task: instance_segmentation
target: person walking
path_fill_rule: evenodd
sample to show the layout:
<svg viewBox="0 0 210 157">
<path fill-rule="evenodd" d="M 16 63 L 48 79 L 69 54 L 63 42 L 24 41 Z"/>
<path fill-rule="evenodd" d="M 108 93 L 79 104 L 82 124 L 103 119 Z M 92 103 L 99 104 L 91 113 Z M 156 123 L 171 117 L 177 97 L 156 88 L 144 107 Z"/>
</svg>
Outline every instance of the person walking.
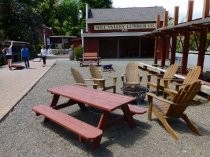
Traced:
<svg viewBox="0 0 210 157">
<path fill-rule="evenodd" d="M 29 60 L 30 56 L 30 52 L 26 45 L 24 45 L 24 46 L 21 50 L 21 58 L 24 62 L 25 63 L 25 67 L 28 68 L 30 67 Z"/>
<path fill-rule="evenodd" d="M 47 46 L 43 45 L 41 51 L 41 57 L 43 61 L 43 65 L 41 66 L 45 67 L 46 65 L 47 51 L 46 47 Z"/>
<path fill-rule="evenodd" d="M 6 53 L 6 57 L 7 63 L 9 69 L 12 70 L 12 50 L 13 42 L 12 40 L 10 46 L 6 46 L 2 51 L 4 53 Z"/>
</svg>

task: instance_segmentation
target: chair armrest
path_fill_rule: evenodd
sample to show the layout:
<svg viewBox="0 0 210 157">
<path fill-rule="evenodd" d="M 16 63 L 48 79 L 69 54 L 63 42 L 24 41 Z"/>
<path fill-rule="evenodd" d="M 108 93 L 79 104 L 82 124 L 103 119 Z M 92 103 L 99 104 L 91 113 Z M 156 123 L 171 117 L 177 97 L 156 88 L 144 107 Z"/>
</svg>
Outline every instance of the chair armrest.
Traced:
<svg viewBox="0 0 210 157">
<path fill-rule="evenodd" d="M 95 88 L 96 90 L 98 85 L 96 84 L 88 84 L 78 83 L 74 83 L 75 85 L 84 86 L 84 87 L 89 86 L 93 86 L 94 90 Z"/>
<path fill-rule="evenodd" d="M 99 78 L 90 78 L 94 81 L 105 81 L 105 79 Z"/>
<path fill-rule="evenodd" d="M 119 77 L 117 76 L 112 76 L 106 75 L 102 75 L 102 77 L 115 78 Z"/>
<path fill-rule="evenodd" d="M 159 97 L 152 93 L 149 92 L 147 93 L 148 99 L 154 98 L 160 101 L 167 103 L 171 105 L 175 105 L 175 103 L 169 100 L 165 99 L 161 97 Z"/>
<path fill-rule="evenodd" d="M 163 80 L 169 81 L 173 81 L 175 79 L 173 78 L 160 78 Z"/>
<path fill-rule="evenodd" d="M 171 80 L 177 82 L 180 83 L 181 83 L 185 80 L 183 79 L 178 79 L 174 78 L 174 79 Z"/>
<path fill-rule="evenodd" d="M 83 79 L 86 81 L 93 81 L 93 79 Z"/>
<path fill-rule="evenodd" d="M 163 75 L 165 74 L 156 74 L 157 77 L 162 78 L 163 78 Z"/>
</svg>

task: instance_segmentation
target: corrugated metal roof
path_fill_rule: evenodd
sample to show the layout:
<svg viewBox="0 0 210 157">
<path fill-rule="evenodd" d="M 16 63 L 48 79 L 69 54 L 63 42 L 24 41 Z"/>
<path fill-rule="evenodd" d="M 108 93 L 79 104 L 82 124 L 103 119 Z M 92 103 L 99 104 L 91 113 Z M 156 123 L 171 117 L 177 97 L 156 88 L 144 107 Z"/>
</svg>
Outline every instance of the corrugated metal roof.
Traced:
<svg viewBox="0 0 210 157">
<path fill-rule="evenodd" d="M 111 23 L 130 22 L 143 22 L 156 21 L 157 15 L 163 15 L 164 9 L 163 7 L 156 6 L 154 7 L 140 7 L 124 8 L 120 8 L 102 9 L 90 9 L 87 21 L 87 23 Z"/>
</svg>

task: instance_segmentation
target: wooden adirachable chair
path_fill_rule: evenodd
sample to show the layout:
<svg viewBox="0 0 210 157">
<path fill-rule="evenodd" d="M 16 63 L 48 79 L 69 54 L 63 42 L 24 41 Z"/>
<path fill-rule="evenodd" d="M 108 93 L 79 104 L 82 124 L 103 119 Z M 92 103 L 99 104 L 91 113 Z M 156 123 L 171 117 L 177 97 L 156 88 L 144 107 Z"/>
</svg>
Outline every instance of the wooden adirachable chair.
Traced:
<svg viewBox="0 0 210 157">
<path fill-rule="evenodd" d="M 76 83 L 74 84 L 87 87 L 88 86 L 93 86 L 94 89 L 96 89 L 98 85 L 93 83 L 93 79 L 84 79 L 80 73 L 80 72 L 73 68 L 71 68 L 71 73 Z M 86 82 L 91 81 L 92 83 L 91 84 Z"/>
<path fill-rule="evenodd" d="M 121 76 L 121 79 L 123 83 L 123 87 L 127 86 L 131 86 L 140 85 L 141 79 L 142 81 L 142 77 L 139 73 L 139 71 L 140 71 L 138 67 L 139 65 L 138 63 L 134 62 L 130 62 L 126 65 L 125 69 L 125 73 Z"/>
<path fill-rule="evenodd" d="M 198 135 L 200 135 L 199 131 L 198 130 L 188 118 L 186 114 L 184 112 L 193 99 L 199 91 L 201 86 L 201 82 L 199 81 L 198 81 L 186 86 L 178 91 L 178 92 L 174 97 L 172 101 L 170 101 L 161 97 L 159 97 L 152 93 L 147 93 L 148 97 L 148 103 L 149 107 L 148 114 L 148 118 L 150 121 L 152 117 L 152 113 L 154 113 L 161 122 L 170 135 L 175 139 L 179 139 L 178 138 L 175 132 L 170 126 L 167 120 L 167 119 L 172 118 L 181 118 L 185 121 L 187 125 L 192 131 Z M 154 103 L 153 99 L 157 99 L 156 103 L 155 101 Z"/>
<path fill-rule="evenodd" d="M 147 77 L 148 81 L 147 84 L 147 88 L 150 89 L 150 87 L 156 88 L 156 95 L 158 95 L 160 90 L 162 90 L 163 92 L 164 88 L 168 88 L 169 86 L 169 82 L 174 79 L 174 76 L 178 68 L 178 64 L 173 64 L 168 68 L 167 68 L 164 74 L 148 74 Z M 156 77 L 156 81 L 153 81 L 151 80 L 151 76 L 155 76 Z"/>
<path fill-rule="evenodd" d="M 102 76 L 101 72 L 95 65 L 91 64 L 89 66 L 90 73 L 92 78 L 90 79 L 93 79 L 95 84 L 97 84 L 99 88 L 103 89 L 101 90 L 106 90 L 113 89 L 113 92 L 116 93 L 116 85 L 117 77 L 115 76 Z M 113 80 L 112 85 L 108 86 L 106 86 L 105 81 L 104 77 L 105 79 L 105 77 L 112 78 Z"/>
<path fill-rule="evenodd" d="M 199 77 L 201 73 L 201 67 L 199 66 L 197 66 L 195 67 L 188 72 L 185 78 L 186 79 L 173 79 L 173 81 L 178 81 L 179 83 L 176 83 L 175 88 L 177 89 L 173 90 L 175 89 L 170 89 L 169 87 L 164 88 L 164 93 L 166 93 L 170 95 L 172 100 L 175 92 L 176 94 L 178 90 L 179 92 L 179 89 L 183 88 L 188 85 L 193 83 L 199 80 Z M 181 81 L 183 83 L 180 83 Z"/>
</svg>

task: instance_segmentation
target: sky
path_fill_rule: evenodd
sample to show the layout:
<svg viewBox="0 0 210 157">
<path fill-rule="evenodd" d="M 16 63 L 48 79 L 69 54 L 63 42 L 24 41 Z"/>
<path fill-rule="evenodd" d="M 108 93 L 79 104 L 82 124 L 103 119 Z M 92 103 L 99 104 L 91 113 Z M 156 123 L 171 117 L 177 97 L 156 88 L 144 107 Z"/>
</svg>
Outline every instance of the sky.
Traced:
<svg viewBox="0 0 210 157">
<path fill-rule="evenodd" d="M 174 8 L 175 6 L 179 6 L 179 22 L 181 22 L 186 21 L 186 17 L 188 5 L 188 0 L 112 0 L 114 9 L 115 8 L 119 8 L 136 7 L 143 7 L 158 6 L 162 6 L 169 12 L 169 16 L 174 17 Z M 194 0 L 194 6 L 193 15 L 193 19 L 202 17 L 203 3 L 204 0 Z"/>
</svg>

